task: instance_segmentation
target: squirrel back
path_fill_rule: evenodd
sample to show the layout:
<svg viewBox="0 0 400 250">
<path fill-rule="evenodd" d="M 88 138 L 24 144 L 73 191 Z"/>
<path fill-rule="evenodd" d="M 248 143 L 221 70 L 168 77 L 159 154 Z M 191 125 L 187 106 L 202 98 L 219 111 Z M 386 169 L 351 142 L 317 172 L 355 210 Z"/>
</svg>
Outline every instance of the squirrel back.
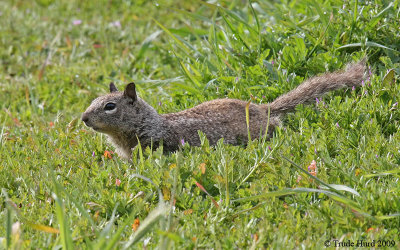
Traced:
<svg viewBox="0 0 400 250">
<path fill-rule="evenodd" d="M 110 88 L 110 94 L 96 98 L 82 115 L 82 119 L 86 125 L 109 136 L 110 140 L 116 147 L 118 154 L 125 158 L 130 158 L 132 149 L 139 143 L 143 147 L 149 146 L 155 148 L 162 144 L 165 152 L 174 151 L 187 142 L 193 146 L 200 146 L 200 140 L 198 131 L 202 131 L 209 141 L 210 145 L 215 145 L 219 139 L 223 138 L 224 142 L 232 145 L 246 144 L 249 138 L 246 120 L 246 106 L 248 102 L 235 99 L 218 99 L 206 102 L 189 109 L 175 113 L 165 114 L 158 114 L 155 109 L 137 96 L 134 82 L 128 84 L 123 92 L 118 91 L 112 82 Z M 343 72 L 336 72 L 324 74 L 307 80 L 291 91 L 279 97 L 270 104 L 249 104 L 249 131 L 252 140 L 265 134 L 268 121 L 268 109 L 270 109 L 269 125 L 267 135 L 271 136 L 275 127 L 280 125 L 280 117 L 285 113 L 293 110 L 297 105 L 312 101 L 331 91 L 346 87 L 359 86 L 362 82 L 365 72 L 365 59 L 358 63 L 350 66 Z"/>
</svg>

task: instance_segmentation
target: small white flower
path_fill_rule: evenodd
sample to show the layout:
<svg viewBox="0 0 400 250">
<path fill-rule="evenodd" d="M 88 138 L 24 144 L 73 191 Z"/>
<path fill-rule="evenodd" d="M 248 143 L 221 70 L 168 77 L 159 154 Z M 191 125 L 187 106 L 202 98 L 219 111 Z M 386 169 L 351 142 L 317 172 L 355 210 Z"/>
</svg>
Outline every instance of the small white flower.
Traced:
<svg viewBox="0 0 400 250">
<path fill-rule="evenodd" d="M 76 19 L 78 20 L 73 20 L 72 24 L 73 22 L 73 26 L 74 24 L 76 26 L 81 24 L 82 22 L 82 20 Z"/>
<path fill-rule="evenodd" d="M 111 21 L 110 26 L 114 27 L 121 28 L 121 24 L 119 20 L 113 22 L 112 23 Z"/>
</svg>

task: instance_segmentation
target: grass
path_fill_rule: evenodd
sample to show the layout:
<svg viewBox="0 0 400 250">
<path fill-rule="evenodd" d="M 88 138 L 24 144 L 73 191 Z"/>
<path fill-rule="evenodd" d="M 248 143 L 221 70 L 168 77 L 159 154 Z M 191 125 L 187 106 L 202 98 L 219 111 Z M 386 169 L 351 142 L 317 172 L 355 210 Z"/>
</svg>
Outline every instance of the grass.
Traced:
<svg viewBox="0 0 400 250">
<path fill-rule="evenodd" d="M 53 0 L 21 1 L 0 1 L 0 125 L 0 187 L 0 246 L 14 248 L 74 248 L 103 249 L 139 247 L 186 248 L 322 248 L 325 241 L 386 241 L 396 248 L 400 246 L 400 167 L 400 116 L 398 111 L 400 62 L 399 1 L 354 2 L 330 1 L 221 1 L 217 3 L 193 1 L 57 1 Z M 354 90 L 337 91 L 308 106 L 300 106 L 285 118 L 283 124 L 270 140 L 256 140 L 243 147 L 224 145 L 222 141 L 211 148 L 203 135 L 201 147 L 184 146 L 179 152 L 168 154 L 135 148 L 131 162 L 124 161 L 111 152 L 115 149 L 106 143 L 105 136 L 87 129 L 78 118 L 94 98 L 107 92 L 107 84 L 113 80 L 121 89 L 129 81 L 135 81 L 141 97 L 162 113 L 178 111 L 212 99 L 230 97 L 261 103 L 268 102 L 298 85 L 306 78 L 328 71 L 337 70 L 366 56 L 371 70 L 364 86 Z M 312 160 L 316 161 L 317 171 L 307 168 Z"/>
</svg>

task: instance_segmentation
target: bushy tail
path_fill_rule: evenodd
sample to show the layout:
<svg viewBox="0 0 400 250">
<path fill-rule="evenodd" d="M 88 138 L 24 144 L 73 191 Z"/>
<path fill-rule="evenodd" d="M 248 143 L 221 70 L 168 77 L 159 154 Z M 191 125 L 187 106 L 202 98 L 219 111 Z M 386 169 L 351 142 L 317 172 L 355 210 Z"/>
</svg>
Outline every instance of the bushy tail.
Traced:
<svg viewBox="0 0 400 250">
<path fill-rule="evenodd" d="M 340 72 L 338 71 L 311 78 L 307 80 L 291 91 L 279 97 L 270 104 L 271 112 L 276 114 L 288 112 L 294 109 L 297 105 L 313 101 L 331 91 L 346 87 L 360 86 L 365 76 L 366 68 L 366 59 L 364 59 L 357 64 L 349 65 L 345 71 Z"/>
</svg>

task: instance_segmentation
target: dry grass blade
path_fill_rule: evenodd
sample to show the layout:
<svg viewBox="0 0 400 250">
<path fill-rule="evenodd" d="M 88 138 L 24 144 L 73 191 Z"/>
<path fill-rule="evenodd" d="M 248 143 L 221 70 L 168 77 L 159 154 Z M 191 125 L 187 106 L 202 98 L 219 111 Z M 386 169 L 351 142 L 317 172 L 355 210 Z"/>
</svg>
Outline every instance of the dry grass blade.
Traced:
<svg viewBox="0 0 400 250">
<path fill-rule="evenodd" d="M 215 200 L 202 185 L 198 182 L 196 182 L 196 186 L 205 193 L 206 193 L 209 198 L 210 196 L 211 201 L 212 201 L 216 208 L 219 208 L 219 206 L 217 202 Z"/>
</svg>

